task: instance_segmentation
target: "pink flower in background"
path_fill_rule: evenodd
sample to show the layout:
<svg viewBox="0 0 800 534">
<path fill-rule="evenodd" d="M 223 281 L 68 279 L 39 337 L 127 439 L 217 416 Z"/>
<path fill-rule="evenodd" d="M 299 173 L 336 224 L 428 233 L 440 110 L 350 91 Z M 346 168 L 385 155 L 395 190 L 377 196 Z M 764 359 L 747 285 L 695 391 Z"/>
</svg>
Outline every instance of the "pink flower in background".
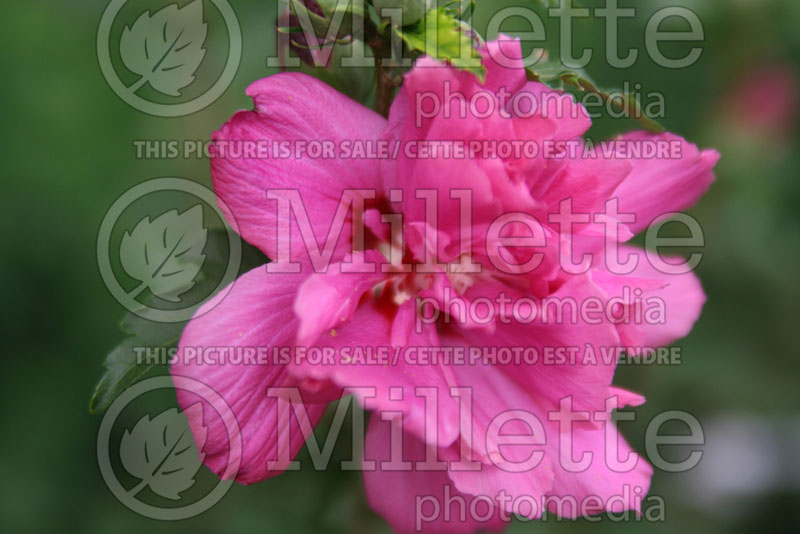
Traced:
<svg viewBox="0 0 800 534">
<path fill-rule="evenodd" d="M 616 198 L 620 213 L 635 214 L 635 221 L 621 224 L 618 241 L 629 239 L 663 213 L 690 208 L 710 187 L 718 153 L 702 150 L 671 134 L 632 133 L 620 139 L 628 143 L 664 142 L 680 149 L 674 158 L 631 158 L 613 143 L 598 147 L 593 158 L 561 152 L 560 157 L 500 157 L 483 147 L 469 158 L 421 157 L 401 150 L 392 158 L 249 158 L 225 156 L 221 147 L 233 141 L 331 141 L 338 147 L 348 143 L 386 141 L 390 146 L 419 147 L 431 142 L 513 141 L 568 142 L 577 147 L 592 121 L 572 98 L 526 79 L 518 40 L 490 42 L 482 52 L 488 76 L 482 85 L 475 76 L 422 58 L 407 76 L 386 120 L 307 75 L 284 73 L 261 80 L 247 88 L 256 109 L 238 112 L 212 137 L 216 144 L 212 173 L 215 189 L 241 230 L 243 238 L 274 259 L 287 253 L 302 266 L 298 274 L 269 273 L 262 266 L 241 276 L 225 299 L 212 299 L 185 328 L 172 374 L 194 377 L 213 387 L 232 407 L 242 431 L 242 458 L 237 480 L 248 485 L 279 473 L 286 464 L 267 464 L 280 457 L 280 436 L 290 436 L 290 458 L 303 446 L 305 434 L 344 388 L 374 387 L 374 396 L 355 393 L 362 406 L 373 411 L 366 437 L 364 462 L 377 461 L 378 469 L 363 471 L 369 502 L 397 531 L 415 530 L 420 497 L 473 499 L 489 495 L 492 506 L 485 518 L 461 517 L 454 503 L 448 522 L 441 516 L 422 525 L 433 532 L 501 529 L 506 511 L 538 518 L 542 509 L 513 509 L 496 497 L 504 492 L 512 499 L 598 496 L 601 502 L 591 507 L 552 510 L 567 516 L 638 508 L 653 470 L 626 445 L 607 416 L 614 407 L 641 405 L 643 397 L 611 386 L 616 362 L 599 356 L 603 347 L 666 345 L 690 332 L 706 297 L 693 273 L 666 275 L 653 268 L 640 250 L 621 245 L 620 256 L 638 258 L 638 265 L 626 275 L 613 273 L 599 259 L 608 245 L 603 220 L 607 200 Z M 617 300 L 621 308 L 636 308 L 625 287 L 664 299 L 667 317 L 663 324 L 619 324 L 612 321 L 521 322 L 508 304 L 497 304 L 490 324 L 457 320 L 459 307 L 499 297 Z M 574 361 L 498 364 L 485 361 L 413 365 L 401 358 L 390 365 L 357 364 L 345 356 L 352 348 L 461 348 L 534 347 L 542 354 L 550 347 L 579 347 Z M 357 218 L 348 217 L 326 272 L 314 272 L 296 220 L 281 234 L 288 215 L 265 191 L 299 189 L 316 243 L 324 243 L 345 190 L 374 190 L 375 196 L 364 198 L 366 237 L 362 242 L 350 239 Z M 333 364 L 315 365 L 305 359 L 249 365 L 215 365 L 192 361 L 188 347 L 299 347 L 334 348 Z M 526 234 L 517 221 L 493 235 L 492 222 L 512 212 L 536 218 L 547 243 L 539 248 L 542 260 L 533 269 L 511 268 L 528 260 L 516 250 L 500 258 L 492 252 L 501 240 Z M 194 433 L 208 427 L 204 462 L 218 474 L 227 466 L 227 436 L 210 409 L 203 420 L 189 420 Z M 277 398 L 268 393 L 269 388 L 300 387 L 309 419 L 280 418 Z M 594 414 L 571 425 L 572 450 L 563 449 L 561 426 L 550 417 L 566 398 L 575 412 Z M 567 239 L 574 243 L 576 256 L 591 252 L 596 261 L 584 272 L 571 274 L 560 267 L 565 258 L 558 244 Z M 382 470 L 380 461 L 390 459 L 393 426 L 402 430 L 403 460 L 412 461 L 411 470 Z M 576 212 L 600 216 L 566 230 L 552 221 L 568 198 Z M 509 96 L 524 93 L 549 103 L 535 112 L 509 106 Z M 494 110 L 465 116 L 457 109 L 479 94 Z M 419 192 L 436 193 L 438 224 L 432 226 Z M 471 219 L 465 225 L 454 191 L 471 191 Z M 610 443 L 619 443 L 618 458 L 630 460 L 622 470 L 609 466 L 604 453 Z M 422 471 L 412 462 L 425 460 L 430 448 L 448 468 Z M 439 320 L 419 322 L 420 300 L 436 303 Z M 564 465 L 587 451 L 593 459 L 576 472 Z M 534 443 L 508 446 L 506 435 L 535 435 Z M 403 215 L 401 232 L 392 232 L 381 216 Z M 375 272 L 347 272 L 352 261 L 376 264 Z M 471 410 L 465 412 L 452 387 L 471 393 Z M 480 272 L 440 267 L 471 262 L 481 266 Z M 454 469 L 457 459 L 472 459 L 479 469 Z M 534 415 L 535 421 L 503 417 L 511 411 Z M 405 272 L 402 264 L 432 267 L 426 272 Z M 437 393 L 433 401 L 417 393 L 417 387 Z M 182 407 L 197 401 L 179 392 Z M 533 453 L 539 462 L 520 470 Z M 441 102 L 435 113 L 424 103 Z"/>
<path fill-rule="evenodd" d="M 797 73 L 788 65 L 775 64 L 756 68 L 746 69 L 744 77 L 735 84 L 725 101 L 726 113 L 734 118 L 739 128 L 755 135 L 783 138 L 789 134 L 796 124 L 798 107 L 798 84 Z"/>
</svg>

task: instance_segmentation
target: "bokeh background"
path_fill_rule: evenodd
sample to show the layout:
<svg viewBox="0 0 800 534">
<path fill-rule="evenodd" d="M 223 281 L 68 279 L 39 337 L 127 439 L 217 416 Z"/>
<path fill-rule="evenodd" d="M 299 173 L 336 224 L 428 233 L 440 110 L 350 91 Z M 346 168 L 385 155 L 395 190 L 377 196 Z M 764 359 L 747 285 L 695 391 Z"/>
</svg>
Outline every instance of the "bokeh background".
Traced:
<svg viewBox="0 0 800 534">
<path fill-rule="evenodd" d="M 386 532 L 386 524 L 366 507 L 358 473 L 304 471 L 284 475 L 250 487 L 235 486 L 216 507 L 191 520 L 169 524 L 136 516 L 113 497 L 100 476 L 95 450 L 100 417 L 88 414 L 87 405 L 106 353 L 122 339 L 118 324 L 124 313 L 103 284 L 95 260 L 96 235 L 103 216 L 114 200 L 132 185 L 158 176 L 183 176 L 209 185 L 207 160 L 136 160 L 134 139 L 204 139 L 237 109 L 251 106 L 243 91 L 251 81 L 270 74 L 265 58 L 274 55 L 276 6 L 272 0 L 231 0 L 243 30 L 243 59 L 233 84 L 217 102 L 200 112 L 176 120 L 151 117 L 128 107 L 110 90 L 99 69 L 95 49 L 96 32 L 105 1 L 29 1 L 4 3 L 0 44 L 3 168 L 0 285 L 4 362 L 0 382 L 2 420 L 0 449 L 0 530 L 7 532 Z M 640 47 L 640 60 L 630 69 L 616 70 L 604 65 L 604 21 L 592 18 L 576 22 L 577 43 L 596 51 L 587 72 L 607 87 L 627 81 L 666 95 L 668 129 L 722 153 L 717 182 L 693 212 L 704 227 L 707 244 L 699 273 L 709 298 L 704 312 L 690 336 L 682 342 L 681 366 L 628 366 L 618 371 L 618 383 L 645 393 L 649 402 L 637 410 L 638 422 L 622 426 L 635 448 L 642 451 L 645 422 L 667 408 L 694 413 L 706 430 L 705 456 L 697 469 L 679 474 L 656 473 L 651 491 L 666 500 L 666 522 L 516 522 L 511 532 L 623 531 L 704 532 L 797 531 L 800 500 L 800 353 L 797 349 L 800 247 L 800 161 L 796 112 L 800 74 L 800 3 L 795 0 L 620 0 L 621 7 L 637 6 L 639 17 L 623 22 L 620 45 Z M 655 66 L 644 52 L 644 26 L 648 15 L 667 5 L 685 5 L 701 16 L 706 36 L 702 58 L 693 67 L 675 71 Z M 604 136 L 636 127 L 631 121 L 601 119 L 591 135 Z M 479 0 L 478 29 L 494 8 L 525 3 Z M 555 52 L 558 32 L 551 23 L 547 28 Z M 348 443 L 341 443 L 333 458 L 348 456 Z M 506 32 L 525 29 L 510 20 Z M 592 7 L 601 2 L 586 0 L 576 3 Z M 673 49 L 678 57 L 688 44 Z"/>
</svg>

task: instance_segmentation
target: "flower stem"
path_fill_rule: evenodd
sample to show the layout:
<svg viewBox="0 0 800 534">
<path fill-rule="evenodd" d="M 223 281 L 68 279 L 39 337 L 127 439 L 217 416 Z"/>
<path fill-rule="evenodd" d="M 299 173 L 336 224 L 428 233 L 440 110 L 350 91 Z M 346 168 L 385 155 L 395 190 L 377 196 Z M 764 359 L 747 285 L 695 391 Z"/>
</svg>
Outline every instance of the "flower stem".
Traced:
<svg viewBox="0 0 800 534">
<path fill-rule="evenodd" d="M 386 41 L 379 36 L 369 44 L 374 54 L 375 69 L 376 97 L 375 107 L 376 111 L 384 117 L 388 117 L 390 108 L 393 100 L 397 84 L 388 73 L 384 62 L 387 61 L 387 53 L 390 53 L 390 42 Z"/>
</svg>

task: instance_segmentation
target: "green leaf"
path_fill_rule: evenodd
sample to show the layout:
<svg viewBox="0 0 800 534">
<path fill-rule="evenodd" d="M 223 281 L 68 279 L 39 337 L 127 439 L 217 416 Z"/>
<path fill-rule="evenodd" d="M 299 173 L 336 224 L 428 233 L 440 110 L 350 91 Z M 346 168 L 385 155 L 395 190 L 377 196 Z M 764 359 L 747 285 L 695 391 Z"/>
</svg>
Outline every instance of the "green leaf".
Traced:
<svg viewBox="0 0 800 534">
<path fill-rule="evenodd" d="M 474 51 L 474 42 L 475 32 L 468 24 L 458 19 L 444 7 L 428 11 L 424 19 L 411 26 L 393 29 L 400 36 L 411 51 L 421 54 L 426 54 L 436 59 L 447 62 L 454 67 L 471 72 L 479 78 L 481 82 L 485 81 L 486 71 L 482 64 L 480 56 Z"/>
<path fill-rule="evenodd" d="M 474 13 L 476 6 L 475 0 L 451 0 L 442 5 L 448 14 L 450 14 L 459 20 L 465 21 L 469 21 Z"/>
<path fill-rule="evenodd" d="M 551 61 L 545 61 L 540 64 L 527 69 L 527 78 L 532 81 L 537 81 L 556 89 L 566 89 L 571 88 L 581 92 L 587 92 L 599 95 L 604 103 L 609 103 L 619 112 L 625 112 L 626 116 L 638 121 L 648 130 L 655 133 L 665 132 L 665 128 L 656 121 L 646 115 L 638 99 L 634 94 L 624 93 L 619 90 L 604 90 L 598 87 L 588 76 L 584 71 L 567 69 L 559 63 Z M 622 94 L 622 98 L 617 97 Z"/>
<path fill-rule="evenodd" d="M 104 362 L 105 371 L 95 388 L 89 403 L 89 412 L 95 414 L 104 412 L 119 395 L 146 375 L 161 366 L 163 354 L 171 348 L 176 347 L 186 323 L 164 323 L 147 320 L 135 314 L 129 313 L 122 319 L 121 328 L 126 335 L 119 344 L 110 351 Z M 209 229 L 203 240 L 208 239 L 203 250 L 206 258 L 195 284 L 184 296 L 186 302 L 194 302 L 212 297 L 211 293 L 217 284 L 228 263 L 228 236 L 226 231 L 218 229 Z M 243 242 L 240 274 L 262 265 L 267 261 L 261 252 Z M 147 355 L 140 350 L 145 347 L 158 351 L 158 363 L 148 362 Z"/>
<path fill-rule="evenodd" d="M 157 366 L 152 363 L 146 363 L 137 356 L 136 347 L 150 347 L 165 350 L 176 346 L 185 323 L 157 323 L 145 320 L 132 314 L 127 316 L 123 321 L 122 327 L 129 335 L 107 355 L 104 365 L 106 370 L 96 386 L 91 398 L 89 406 L 90 413 L 96 414 L 104 412 L 117 397 L 129 387 L 137 382 Z"/>
</svg>

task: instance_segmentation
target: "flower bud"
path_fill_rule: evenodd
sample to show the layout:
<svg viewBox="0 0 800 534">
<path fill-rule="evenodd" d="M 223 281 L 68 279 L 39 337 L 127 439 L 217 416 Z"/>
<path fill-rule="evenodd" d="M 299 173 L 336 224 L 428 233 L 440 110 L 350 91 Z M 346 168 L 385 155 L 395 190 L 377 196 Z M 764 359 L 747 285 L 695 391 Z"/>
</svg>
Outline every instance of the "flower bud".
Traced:
<svg viewBox="0 0 800 534">
<path fill-rule="evenodd" d="M 288 48 L 307 65 L 315 65 L 315 48 L 323 44 L 323 39 L 319 37 L 313 37 L 314 43 L 309 43 L 306 33 L 303 28 L 299 17 L 295 14 L 291 8 L 287 8 L 278 18 L 277 27 L 294 28 L 298 29 L 287 34 L 288 40 Z M 324 19 L 325 15 L 317 0 L 301 0 L 301 3 L 306 9 L 312 22 L 311 32 L 317 33 L 317 28 L 313 26 L 313 22 L 319 19 Z"/>
<path fill-rule="evenodd" d="M 381 17 L 390 18 L 390 13 L 383 13 L 382 9 L 400 9 L 402 12 L 402 26 L 407 26 L 415 23 L 422 19 L 431 6 L 431 0 L 374 0 L 373 4 L 377 12 Z"/>
</svg>

